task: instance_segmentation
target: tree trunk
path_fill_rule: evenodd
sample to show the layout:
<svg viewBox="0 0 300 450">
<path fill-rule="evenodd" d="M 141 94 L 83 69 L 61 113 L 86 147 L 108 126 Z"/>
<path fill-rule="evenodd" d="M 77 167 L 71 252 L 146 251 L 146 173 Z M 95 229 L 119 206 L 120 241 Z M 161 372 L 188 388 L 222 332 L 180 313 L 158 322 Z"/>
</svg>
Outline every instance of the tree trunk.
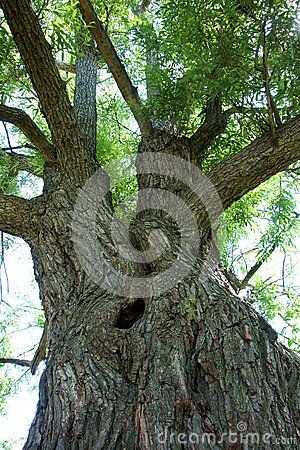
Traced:
<svg viewBox="0 0 300 450">
<path fill-rule="evenodd" d="M 76 72 L 76 77 L 74 99 L 74 105 L 75 113 L 86 147 L 91 153 L 92 158 L 96 158 L 96 139 L 97 121 L 96 98 L 97 68 L 97 57 L 93 42 L 89 43 L 89 45 L 84 45 L 79 42 L 83 54 L 77 57 L 75 66 Z"/>
<path fill-rule="evenodd" d="M 91 274 L 85 274 L 74 251 L 71 221 L 77 194 L 76 189 L 65 183 L 49 192 L 47 198 L 36 199 L 36 210 L 43 211 L 41 231 L 38 241 L 32 244 L 36 275 L 40 288 L 48 326 L 48 354 L 45 371 L 40 381 L 40 397 L 36 416 L 30 430 L 25 449 L 209 449 L 274 449 L 297 448 L 299 437 L 297 432 L 299 401 L 299 359 L 278 342 L 276 332 L 247 303 L 236 297 L 223 273 L 216 252 L 206 253 L 208 234 L 204 233 L 200 252 L 190 273 L 166 293 L 150 297 L 119 295 L 94 282 Z M 152 146 L 147 142 L 141 145 L 140 151 L 167 148 L 173 153 L 185 153 L 186 145 L 178 140 L 176 145 L 159 134 Z M 104 196 L 100 206 L 98 221 L 101 229 L 109 228 L 113 215 L 109 196 Z M 117 264 L 116 252 L 112 250 L 109 238 L 99 233 L 97 244 L 104 256 Z M 139 179 L 140 187 L 161 186 L 165 181 L 158 176 L 145 175 Z M 142 275 L 157 273 L 164 265 L 144 264 Z M 174 251 L 176 236 L 170 236 L 170 230 L 165 226 L 170 242 L 168 255 Z M 141 215 L 139 226 L 150 225 L 149 215 Z M 180 185 L 173 182 L 167 186 L 178 193 Z M 86 198 L 87 212 L 93 199 Z M 134 273 L 135 267 L 131 266 L 128 272 Z M 139 247 L 149 245 L 140 241 Z M 92 247 L 89 256 L 94 256 Z"/>
<path fill-rule="evenodd" d="M 139 193 L 136 218 L 129 228 L 115 219 L 106 175 L 96 173 L 95 138 L 95 121 L 95 100 L 96 62 L 94 56 L 77 60 L 77 90 L 74 110 L 30 0 L 0 0 L 0 5 L 37 94 L 51 133 L 53 146 L 33 123 L 13 108 L 2 110 L 3 120 L 18 124 L 45 157 L 44 194 L 31 200 L 0 194 L 0 229 L 22 237 L 30 243 L 46 321 L 47 351 L 46 368 L 40 381 L 40 397 L 36 416 L 31 427 L 25 449 L 129 450 L 134 449 L 299 449 L 299 359 L 280 344 L 274 331 L 248 304 L 236 297 L 223 273 L 213 241 L 210 226 L 225 208 L 274 175 L 299 159 L 300 117 L 295 118 L 276 130 L 276 139 L 268 132 L 232 156 L 222 161 L 205 177 L 195 165 L 201 163 L 203 153 L 224 128 L 230 111 L 223 112 L 219 99 L 206 105 L 206 119 L 192 138 L 174 138 L 153 129 L 137 92 L 106 31 L 88 0 L 79 0 L 78 6 L 124 98 L 136 119 L 143 135 L 137 162 Z M 165 276 L 173 266 L 177 268 L 166 281 Z M 130 235 L 135 245 L 128 245 Z M 80 93 L 85 82 L 90 84 Z"/>
<path fill-rule="evenodd" d="M 298 437 L 296 432 L 299 402 L 299 380 L 298 361 L 276 341 L 276 335 L 269 325 L 247 305 L 233 295 L 217 267 L 215 272 L 202 281 L 195 272 L 188 283 L 159 298 L 131 301 L 106 295 L 95 287 L 82 284 L 82 295 L 64 298 L 64 320 L 53 320 L 51 326 L 51 350 L 40 385 L 40 397 L 37 414 L 24 449 L 150 449 L 212 448 L 232 449 L 245 448 L 274 449 L 297 448 Z M 61 287 L 61 291 L 69 292 L 70 286 L 66 281 Z"/>
</svg>

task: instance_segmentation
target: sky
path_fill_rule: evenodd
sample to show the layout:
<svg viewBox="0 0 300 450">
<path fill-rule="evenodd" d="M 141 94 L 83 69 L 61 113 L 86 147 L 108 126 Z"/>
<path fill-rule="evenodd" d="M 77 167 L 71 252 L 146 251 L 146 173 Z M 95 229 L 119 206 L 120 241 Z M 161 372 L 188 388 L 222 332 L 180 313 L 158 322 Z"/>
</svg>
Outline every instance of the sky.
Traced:
<svg viewBox="0 0 300 450">
<path fill-rule="evenodd" d="M 27 327 L 40 308 L 40 303 L 37 285 L 34 281 L 33 267 L 29 247 L 19 238 L 12 248 L 8 250 L 5 258 L 6 264 L 6 268 L 9 280 L 9 292 L 4 288 L 3 297 L 6 302 L 13 307 L 20 305 L 24 305 L 25 311 L 18 320 L 18 329 L 24 331 L 18 331 L 10 336 L 13 355 L 16 356 L 30 349 L 37 344 L 42 333 L 41 329 L 37 327 Z M 18 450 L 22 448 L 31 422 L 34 416 L 35 411 L 38 398 L 38 391 L 37 386 L 42 369 L 41 367 L 35 376 L 29 375 L 19 385 L 16 392 L 8 400 L 6 416 L 0 416 L 0 442 L 7 440 L 12 441 L 10 448 L 13 450 Z M 18 378 L 28 370 L 21 367 L 16 369 L 10 365 L 9 370 L 14 377 Z M 10 310 L 9 306 L 2 304 L 1 309 L 2 316 Z M 30 350 L 28 359 L 34 354 L 34 350 Z M 27 354 L 21 357 L 27 360 Z"/>
</svg>

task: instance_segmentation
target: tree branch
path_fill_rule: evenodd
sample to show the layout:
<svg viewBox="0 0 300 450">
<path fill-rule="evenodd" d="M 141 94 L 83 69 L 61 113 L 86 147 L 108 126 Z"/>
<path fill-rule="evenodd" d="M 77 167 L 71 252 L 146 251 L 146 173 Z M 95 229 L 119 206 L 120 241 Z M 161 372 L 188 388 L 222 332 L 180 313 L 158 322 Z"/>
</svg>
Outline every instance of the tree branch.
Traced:
<svg viewBox="0 0 300 450">
<path fill-rule="evenodd" d="M 31 372 L 34 376 L 40 363 L 45 359 L 46 355 L 47 348 L 48 342 L 48 330 L 47 321 L 44 326 L 44 328 L 43 333 L 36 351 L 34 356 L 31 362 Z"/>
<path fill-rule="evenodd" d="M 36 176 L 40 176 L 36 173 L 36 168 L 33 163 L 33 157 L 28 155 L 19 154 L 12 151 L 6 151 L 2 149 L 5 153 L 5 155 L 9 158 L 11 165 L 12 176 L 16 176 L 20 171 L 24 171 L 32 174 Z M 0 160 L 1 162 L 1 157 L 3 157 L 0 152 Z"/>
<path fill-rule="evenodd" d="M 41 104 L 42 110 L 48 124 L 52 137 L 53 143 L 56 149 L 58 161 L 63 174 L 81 184 L 93 173 L 96 167 L 96 162 L 91 160 L 90 154 L 85 147 L 75 116 L 74 111 L 69 99 L 64 81 L 60 77 L 59 72 L 52 54 L 52 50 L 41 28 L 36 15 L 31 6 L 31 0 L 0 0 L 0 7 L 2 8 L 15 42 L 18 48 Z"/>
<path fill-rule="evenodd" d="M 13 364 L 26 367 L 31 367 L 31 361 L 27 360 L 18 359 L 14 358 L 0 358 L 0 364 Z"/>
<path fill-rule="evenodd" d="M 289 165 L 300 159 L 300 116 L 298 116 L 287 123 L 276 129 L 276 139 L 274 140 L 270 132 L 265 133 L 263 136 L 257 139 L 241 151 L 218 164 L 208 175 L 210 180 L 218 191 L 221 200 L 225 209 L 248 192 L 254 189 L 275 174 L 288 168 Z"/>
<path fill-rule="evenodd" d="M 56 60 L 55 63 L 59 70 L 65 71 L 65 72 L 69 73 L 76 74 L 76 70 L 75 66 L 73 66 L 69 64 L 62 62 L 58 60 Z"/>
<path fill-rule="evenodd" d="M 90 1 L 88 0 L 79 0 L 78 5 L 84 21 L 89 26 L 91 33 L 97 44 L 98 48 L 104 59 L 110 69 L 115 80 L 124 99 L 129 106 L 140 128 L 141 132 L 145 135 L 151 133 L 152 127 L 150 122 L 143 113 L 141 102 L 137 90 L 133 85 L 124 66 L 121 61 L 106 31 L 98 17 Z"/>
<path fill-rule="evenodd" d="M 268 54 L 266 46 L 266 21 L 263 21 L 261 25 L 261 29 L 255 53 L 254 65 L 256 70 L 262 74 L 263 84 L 266 96 L 269 122 L 269 125 L 272 132 L 273 136 L 275 136 L 275 130 L 276 126 L 281 127 L 282 123 L 279 112 L 275 104 L 273 97 L 271 93 L 270 82 L 271 77 L 270 77 L 268 65 Z M 259 63 L 259 53 L 261 47 L 262 49 L 262 67 Z"/>
<path fill-rule="evenodd" d="M 4 105 L 0 105 L 0 119 L 1 121 L 10 123 L 18 127 L 30 141 L 40 152 L 43 156 L 46 161 L 51 162 L 56 159 L 54 146 L 50 143 L 45 135 L 34 122 L 27 113 L 20 109 L 6 106 Z"/>
<path fill-rule="evenodd" d="M 236 109 L 229 110 L 224 112 L 222 110 L 222 104 L 220 95 L 208 100 L 205 110 L 205 119 L 203 123 L 194 134 L 190 139 L 192 145 L 193 161 L 201 162 L 205 155 L 205 152 L 215 139 L 219 135 L 224 131 L 227 125 L 229 117 L 236 112 Z"/>
<path fill-rule="evenodd" d="M 30 241 L 36 231 L 36 224 L 33 219 L 32 210 L 33 212 L 31 201 L 23 198 L 11 195 L 0 193 L 0 230 L 7 233 L 23 238 L 25 240 Z"/>
<path fill-rule="evenodd" d="M 138 15 L 145 14 L 145 13 L 150 5 L 151 4 L 151 0 L 142 0 L 140 4 L 137 6 L 136 10 L 132 11 L 134 12 L 134 14 Z"/>
<path fill-rule="evenodd" d="M 274 242 L 273 244 L 268 252 L 259 259 L 256 262 L 250 269 L 244 278 L 240 283 L 240 287 L 239 290 L 241 290 L 245 288 L 248 284 L 250 280 L 258 271 L 261 267 L 267 260 L 275 250 L 277 246 Z"/>
</svg>

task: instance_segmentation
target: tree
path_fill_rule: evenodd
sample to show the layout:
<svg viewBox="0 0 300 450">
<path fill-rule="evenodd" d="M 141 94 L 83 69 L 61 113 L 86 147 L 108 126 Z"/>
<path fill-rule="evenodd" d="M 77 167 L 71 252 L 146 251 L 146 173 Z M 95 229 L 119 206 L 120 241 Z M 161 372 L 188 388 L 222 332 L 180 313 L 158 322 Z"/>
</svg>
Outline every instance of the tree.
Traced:
<svg viewBox="0 0 300 450">
<path fill-rule="evenodd" d="M 296 448 L 298 440 L 299 358 L 281 344 L 275 331 L 247 302 L 238 298 L 223 269 L 215 240 L 214 224 L 219 222 L 221 214 L 249 192 L 299 160 L 300 124 L 298 113 L 297 57 L 299 38 L 296 31 L 297 3 L 289 1 L 250 1 L 246 5 L 238 1 L 183 2 L 92 2 L 88 0 L 52 2 L 21 0 L 0 0 L 5 20 L 1 28 L 4 53 L 3 87 L 0 119 L 17 127 L 30 142 L 20 141 L 27 153 L 16 152 L 10 141 L 5 153 L 11 179 L 22 169 L 43 176 L 43 194 L 30 200 L 10 194 L 8 185 L 3 182 L 0 197 L 1 231 L 24 239 L 30 246 L 46 320 L 43 338 L 33 361 L 19 362 L 34 369 L 46 355 L 46 368 L 41 378 L 39 403 L 25 449 L 238 448 Z M 114 213 L 125 189 L 134 191 L 134 182 L 112 184 L 100 164 L 124 154 L 124 143 L 115 140 L 111 121 L 114 111 L 122 112 L 131 154 L 136 154 L 136 182 L 138 194 L 134 217 Z M 115 85 L 110 84 L 105 94 L 97 85 L 100 64 L 112 76 L 127 106 L 117 97 Z M 18 97 L 37 118 L 37 122 L 18 105 L 8 102 Z M 138 125 L 141 138 L 129 138 L 134 127 L 129 111 Z"/>
</svg>

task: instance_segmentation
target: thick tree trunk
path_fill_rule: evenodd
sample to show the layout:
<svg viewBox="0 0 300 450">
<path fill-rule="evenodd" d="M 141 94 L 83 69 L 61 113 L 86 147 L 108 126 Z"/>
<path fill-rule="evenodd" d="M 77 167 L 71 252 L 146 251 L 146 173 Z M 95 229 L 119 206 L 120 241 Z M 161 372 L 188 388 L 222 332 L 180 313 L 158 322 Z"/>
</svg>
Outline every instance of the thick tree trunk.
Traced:
<svg viewBox="0 0 300 450">
<path fill-rule="evenodd" d="M 297 426 L 299 402 L 299 361 L 277 342 L 276 332 L 247 305 L 233 295 L 217 267 L 202 281 L 194 272 L 188 283 L 159 298 L 131 301 L 106 295 L 99 288 L 82 284 L 82 292 L 75 302 L 67 296 L 61 299 L 64 319 L 52 321 L 50 332 L 50 351 L 46 369 L 40 384 L 40 399 L 36 416 L 25 449 L 150 449 L 213 448 L 232 449 L 245 448 L 274 449 L 299 448 Z M 60 290 L 70 293 L 70 285 L 65 281 Z"/>
<path fill-rule="evenodd" d="M 94 106 L 77 100 L 74 111 L 45 37 L 29 0 L 0 0 L 0 4 L 37 94 L 51 133 L 53 147 L 30 122 L 18 119 L 18 125 L 43 153 L 47 162 L 44 173 L 45 187 L 43 196 L 31 201 L 0 195 L 1 230 L 24 237 L 31 244 L 36 274 L 46 318 L 47 353 L 46 368 L 41 380 L 37 413 L 30 430 L 25 449 L 123 449 L 272 449 L 299 448 L 299 359 L 281 345 L 271 327 L 231 291 L 214 251 L 209 251 L 209 224 L 221 214 L 220 204 L 225 208 L 270 177 L 299 159 L 300 121 L 298 117 L 278 129 L 275 140 L 268 132 L 244 149 L 216 166 L 205 179 L 182 161 L 178 170 L 177 157 L 199 164 L 199 156 L 225 127 L 229 112 L 223 114 L 220 101 L 207 106 L 206 119 L 193 138 L 175 139 L 154 130 L 143 110 L 139 96 L 89 0 L 79 0 L 79 8 L 144 136 L 137 165 L 139 170 L 145 153 L 151 166 L 138 174 L 140 193 L 138 207 L 141 211 L 131 232 L 136 247 L 148 256 L 139 261 L 139 253 L 130 249 L 137 258 L 130 265 L 117 255 L 123 244 L 121 233 L 127 229 L 118 222 L 121 245 L 115 246 L 110 232 L 113 214 L 107 182 L 102 173 L 100 182 L 105 194 L 100 199 L 96 225 L 90 234 L 88 218 L 93 214 L 93 200 L 84 189 L 80 207 L 76 209 L 78 191 L 94 174 L 97 167 L 94 157 L 95 126 L 84 116 L 95 112 Z M 171 286 L 164 286 L 164 274 L 176 259 L 180 239 L 190 241 L 181 254 L 180 267 Z M 77 88 L 83 78 L 95 81 L 95 60 L 87 58 L 78 65 Z M 153 241 L 165 246 L 163 254 L 155 260 L 150 258 Z M 132 278 L 122 287 L 123 271 L 144 283 L 138 292 Z M 75 209 L 78 216 L 79 236 L 71 225 Z M 6 119 L 15 124 L 15 111 L 5 109 Z M 78 248 L 82 247 L 84 258 L 80 260 L 74 246 L 74 232 Z M 199 229 L 197 243 L 191 230 L 195 223 Z M 162 202 L 159 196 L 162 189 L 174 195 L 165 195 Z M 110 270 L 114 273 L 117 289 L 112 286 Z M 153 213 L 157 204 L 166 214 Z M 86 95 L 91 100 L 93 91 L 86 86 Z M 184 200 L 173 207 L 174 196 Z M 176 229 L 176 218 L 181 220 L 182 230 Z M 149 197 L 143 197 L 144 189 L 151 189 Z M 98 273 L 100 284 L 95 281 L 93 270 Z M 163 233 L 159 235 L 150 232 L 159 228 Z M 94 70 L 90 74 L 86 69 L 90 63 Z M 184 202 L 192 214 L 185 214 Z M 219 204 L 213 195 L 217 188 Z M 148 201 L 149 211 L 142 211 Z M 85 273 L 83 263 L 91 269 Z M 96 267 L 100 261 L 103 272 Z"/>
<path fill-rule="evenodd" d="M 200 449 L 272 449 L 299 448 L 299 359 L 278 342 L 276 333 L 250 306 L 235 296 L 222 272 L 217 256 L 211 251 L 208 262 L 203 264 L 208 237 L 205 233 L 197 261 L 189 275 L 166 293 L 148 298 L 131 298 L 106 291 L 85 274 L 74 252 L 70 222 L 77 194 L 75 188 L 65 183 L 52 188 L 46 197 L 37 199 L 35 207 L 42 213 L 41 233 L 32 246 L 37 279 L 39 283 L 48 326 L 48 354 L 45 371 L 41 378 L 39 403 L 36 416 L 30 430 L 25 449 Z M 186 153 L 186 142 L 168 140 L 165 136 L 157 134 L 152 146 L 145 140 L 139 151 L 169 149 L 171 154 Z M 139 177 L 140 187 L 168 187 L 180 195 L 184 193 L 180 183 L 168 182 L 159 176 L 150 174 Z M 99 221 L 102 229 L 108 228 L 112 218 L 110 199 L 107 195 L 100 205 Z M 117 257 L 111 250 L 108 234 L 100 234 L 98 244 L 109 259 L 117 263 Z M 162 220 L 158 225 L 166 231 L 171 242 L 167 250 L 167 266 L 176 247 L 169 230 Z M 157 226 L 157 216 L 150 217 L 147 213 L 140 216 L 140 226 Z M 143 274 L 158 273 L 164 266 L 161 259 L 159 264 L 145 264 Z M 137 244 L 141 247 L 149 245 L 140 240 Z M 91 207 L 87 198 L 86 209 Z M 84 239 L 83 246 L 90 244 Z"/>
</svg>

